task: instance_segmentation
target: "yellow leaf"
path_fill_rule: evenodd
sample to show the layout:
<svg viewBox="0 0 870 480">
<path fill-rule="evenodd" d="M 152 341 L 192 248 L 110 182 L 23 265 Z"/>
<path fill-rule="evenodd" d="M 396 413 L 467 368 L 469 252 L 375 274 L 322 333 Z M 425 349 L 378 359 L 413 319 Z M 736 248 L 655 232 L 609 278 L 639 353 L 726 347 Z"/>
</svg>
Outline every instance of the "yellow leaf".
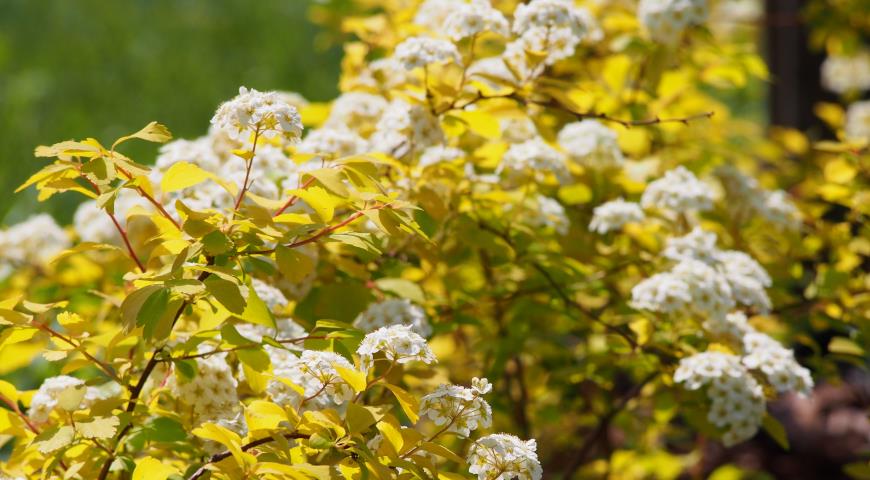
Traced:
<svg viewBox="0 0 870 480">
<path fill-rule="evenodd" d="M 76 424 L 76 428 L 81 435 L 87 438 L 104 439 L 113 437 L 119 424 L 119 418 L 112 416 L 110 417 L 96 417 L 91 421 L 83 423 L 80 422 Z"/>
<path fill-rule="evenodd" d="M 173 138 L 167 127 L 157 122 L 152 121 L 138 132 L 119 138 L 112 146 L 112 150 L 114 150 L 116 146 L 128 140 L 135 138 L 158 143 L 163 143 Z"/>
<path fill-rule="evenodd" d="M 214 178 L 214 174 L 206 171 L 194 164 L 187 162 L 179 162 L 174 164 L 166 171 L 161 180 L 160 184 L 161 190 L 165 193 L 169 193 L 184 189 L 200 183 L 210 178 Z"/>
<path fill-rule="evenodd" d="M 355 370 L 342 367 L 336 363 L 333 366 L 341 377 L 357 392 L 360 392 L 365 390 L 367 386 L 366 375 L 361 372 Z"/>
<path fill-rule="evenodd" d="M 61 426 L 61 428 L 44 431 L 34 439 L 33 443 L 41 453 L 48 454 L 68 445 L 73 441 L 75 433 L 71 426 Z"/>
<path fill-rule="evenodd" d="M 269 430 L 277 428 L 281 422 L 288 421 L 287 416 L 283 408 L 269 401 L 256 400 L 250 403 L 245 410 L 245 416 L 249 430 Z"/>
<path fill-rule="evenodd" d="M 191 432 L 196 436 L 208 440 L 212 440 L 226 447 L 240 466 L 243 467 L 247 464 L 255 462 L 255 458 L 251 455 L 244 452 L 241 448 L 242 442 L 240 436 L 234 432 L 221 426 L 211 423 L 205 423 Z"/>
<path fill-rule="evenodd" d="M 490 113 L 480 110 L 461 110 L 451 114 L 465 122 L 469 130 L 478 135 L 487 139 L 495 139 L 499 137 L 500 133 L 500 128 L 498 119 Z"/>
<path fill-rule="evenodd" d="M 175 468 L 164 464 L 158 460 L 152 457 L 145 457 L 136 462 L 136 467 L 133 473 L 132 480 L 165 480 L 171 475 L 179 473 Z"/>
<path fill-rule="evenodd" d="M 299 196 L 309 206 L 313 209 L 323 222 L 328 222 L 333 219 L 335 207 L 339 204 L 339 200 L 335 197 L 329 194 L 324 188 L 317 186 L 313 186 L 303 190 L 298 190 L 290 192 Z"/>
<path fill-rule="evenodd" d="M 13 402 L 17 402 L 19 398 L 19 393 L 14 385 L 4 380 L 0 380 L 0 395 L 8 399 Z"/>
<path fill-rule="evenodd" d="M 396 397 L 402 409 L 408 418 L 412 423 L 416 423 L 419 418 L 418 412 L 419 408 L 418 402 L 416 398 L 408 392 L 397 386 L 389 384 L 384 384 Z"/>
<path fill-rule="evenodd" d="M 843 158 L 839 158 L 827 163 L 824 168 L 824 175 L 827 181 L 839 184 L 845 184 L 851 182 L 858 170 L 847 160 Z"/>
<path fill-rule="evenodd" d="M 396 452 L 400 452 L 403 445 L 404 445 L 404 441 L 398 427 L 386 421 L 377 422 L 377 428 L 384 436 L 394 448 Z"/>
<path fill-rule="evenodd" d="M 66 311 L 58 314 L 57 319 L 58 323 L 64 327 L 70 329 L 75 329 L 83 325 L 85 321 L 81 316 L 75 313 Z"/>
<path fill-rule="evenodd" d="M 80 408 L 82 400 L 83 400 L 87 389 L 84 384 L 68 387 L 57 394 L 57 406 L 66 411 L 74 411 Z"/>
</svg>

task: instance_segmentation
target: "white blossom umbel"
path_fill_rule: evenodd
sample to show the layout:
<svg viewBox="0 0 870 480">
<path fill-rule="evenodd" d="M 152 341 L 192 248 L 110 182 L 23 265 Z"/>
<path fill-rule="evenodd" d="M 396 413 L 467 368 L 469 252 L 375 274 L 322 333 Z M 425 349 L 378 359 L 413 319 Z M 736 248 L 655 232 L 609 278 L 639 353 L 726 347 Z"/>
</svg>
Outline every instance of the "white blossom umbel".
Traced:
<svg viewBox="0 0 870 480">
<path fill-rule="evenodd" d="M 822 85 L 828 90 L 840 94 L 870 90 L 870 51 L 863 50 L 851 55 L 831 55 L 824 60 L 821 67 L 821 75 Z"/>
<path fill-rule="evenodd" d="M 624 159 L 618 143 L 616 132 L 596 120 L 587 119 L 579 122 L 575 122 L 565 125 L 560 131 L 557 138 L 559 144 L 571 159 L 587 167 L 595 169 L 606 169 L 622 167 Z"/>
<path fill-rule="evenodd" d="M 388 105 L 388 101 L 380 96 L 362 92 L 348 92 L 340 95 L 332 104 L 325 126 L 332 128 L 346 128 L 356 132 L 368 130 L 373 130 L 375 125 Z"/>
<path fill-rule="evenodd" d="M 739 216 L 746 212 L 758 215 L 779 228 L 786 229 L 794 229 L 800 226 L 801 220 L 801 214 L 786 192 L 781 190 L 771 191 L 761 188 L 755 178 L 744 174 L 732 166 L 727 166 L 717 169 L 716 174 L 720 179 L 727 193 L 727 199 L 726 206 Z"/>
<path fill-rule="evenodd" d="M 418 361 L 428 364 L 434 364 L 437 360 L 425 339 L 415 332 L 407 325 L 391 325 L 393 326 L 382 327 L 366 335 L 357 349 L 357 353 L 360 357 L 360 364 L 363 372 L 369 371 L 374 364 L 374 355 L 380 351 L 389 361 L 401 364 Z"/>
<path fill-rule="evenodd" d="M 370 146 L 373 151 L 390 153 L 398 158 L 405 156 L 409 151 L 421 149 L 443 142 L 443 133 L 440 127 L 438 119 L 422 104 L 407 102 L 403 100 L 394 100 L 389 104 L 376 124 L 374 132 L 370 139 Z"/>
<path fill-rule="evenodd" d="M 646 209 L 652 208 L 679 213 L 685 213 L 691 211 L 702 211 L 712 209 L 713 197 L 711 189 L 691 172 L 681 165 L 668 171 L 660 178 L 650 183 L 646 188 L 641 197 L 641 205 Z"/>
<path fill-rule="evenodd" d="M 524 441 L 515 436 L 508 434 L 500 433 L 488 435 L 479 439 L 470 447 L 467 459 L 470 473 L 477 475 L 478 480 L 539 480 L 542 476 L 542 468 L 536 453 L 537 448 L 536 441 L 532 439 Z"/>
<path fill-rule="evenodd" d="M 269 381 L 267 391 L 273 400 L 280 405 L 288 405 L 298 409 L 323 409 L 341 405 L 353 397 L 354 391 L 350 385 L 338 374 L 335 365 L 351 370 L 355 367 L 342 356 L 333 352 L 306 350 L 298 357 L 289 357 L 285 363 L 273 365 L 274 378 Z M 285 382 L 289 383 L 303 390 L 302 394 Z"/>
<path fill-rule="evenodd" d="M 665 44 L 672 44 L 676 42 L 687 28 L 695 25 L 699 25 L 705 22 L 708 15 L 707 0 L 640 0 L 637 15 L 640 22 L 653 40 Z"/>
<path fill-rule="evenodd" d="M 69 237 L 49 214 L 37 214 L 0 232 L 0 278 L 7 276 L 15 266 L 26 264 L 40 266 L 44 266 L 55 256 L 70 246 Z"/>
<path fill-rule="evenodd" d="M 607 202 L 594 208 L 592 220 L 590 221 L 589 230 L 600 234 L 604 234 L 613 231 L 622 229 L 626 224 L 642 222 L 645 218 L 645 215 L 639 204 L 632 202 L 628 202 L 621 198 Z"/>
<path fill-rule="evenodd" d="M 371 332 L 385 326 L 398 325 L 405 325 L 410 326 L 412 331 L 425 338 L 432 334 L 432 329 L 424 310 L 407 299 L 387 299 L 369 305 L 366 310 L 360 313 L 353 322 L 353 326 L 366 332 Z"/>
<path fill-rule="evenodd" d="M 793 351 L 784 347 L 778 342 L 766 334 L 752 330 L 744 336 L 742 341 L 744 352 L 742 363 L 747 369 L 759 370 L 763 373 L 769 383 L 780 393 L 790 392 L 794 391 L 802 395 L 808 395 L 811 391 L 814 383 L 808 370 L 796 362 Z"/>
<path fill-rule="evenodd" d="M 472 0 L 467 3 L 460 3 L 453 8 L 444 21 L 444 33 L 451 38 L 456 41 L 477 35 L 483 32 L 491 32 L 505 36 L 509 34 L 509 25 L 503 14 L 492 6 L 489 0 Z"/>
<path fill-rule="evenodd" d="M 424 396 L 420 403 L 420 417 L 429 417 L 437 426 L 443 426 L 446 430 L 461 436 L 466 437 L 473 431 L 479 428 L 488 428 L 492 421 L 492 410 L 488 403 L 482 397 L 491 391 L 492 387 L 486 378 L 473 378 L 471 388 L 456 385 L 442 384 L 433 392 Z"/>
<path fill-rule="evenodd" d="M 296 150 L 301 153 L 325 155 L 330 158 L 340 158 L 363 153 L 367 150 L 368 146 L 366 141 L 356 133 L 348 129 L 342 128 L 321 128 L 309 132 L 307 136 L 302 140 Z"/>
<path fill-rule="evenodd" d="M 547 53 L 545 63 L 549 65 L 573 55 L 577 45 L 587 39 L 595 41 L 601 38 L 600 30 L 587 10 L 574 6 L 571 0 L 533 0 L 528 3 L 520 3 L 514 13 L 513 32 L 519 36 L 518 41 L 522 49 Z"/>
<path fill-rule="evenodd" d="M 727 429 L 722 438 L 724 444 L 729 446 L 751 438 L 757 432 L 766 410 L 766 404 L 762 387 L 742 364 L 741 357 L 721 352 L 707 351 L 682 359 L 674 375 L 674 382 L 683 383 L 688 390 L 698 390 L 706 387 L 706 393 L 711 402 L 707 417 L 710 422 L 718 427 Z"/>
<path fill-rule="evenodd" d="M 51 413 L 58 405 L 58 401 L 63 393 L 72 389 L 84 389 L 84 381 L 80 379 L 65 375 L 61 375 L 45 379 L 31 400 L 28 415 L 34 422 L 43 423 L 47 421 Z"/>
<path fill-rule="evenodd" d="M 855 140 L 862 140 L 870 143 L 870 100 L 852 103 L 848 108 L 846 114 L 845 126 L 844 130 L 847 138 Z M 870 73 L 869 71 L 866 78 L 870 79 Z"/>
<path fill-rule="evenodd" d="M 561 184 L 568 183 L 571 178 L 563 154 L 549 145 L 539 137 L 524 142 L 512 144 L 504 155 L 497 169 L 497 173 L 505 173 L 508 178 L 516 178 L 524 175 L 531 176 L 541 182 L 549 172 L 553 174 Z"/>
<path fill-rule="evenodd" d="M 691 259 L 681 261 L 669 271 L 656 274 L 638 283 L 631 291 L 631 304 L 635 308 L 664 313 L 682 313 L 693 314 L 703 318 L 726 315 L 735 305 L 730 287 L 725 277 L 715 269 L 702 261 Z"/>
<path fill-rule="evenodd" d="M 438 63 L 450 60 L 461 63 L 460 55 L 455 45 L 449 41 L 423 36 L 415 36 L 407 39 L 395 47 L 394 58 L 405 66 L 406 69 L 411 70 L 418 67 L 424 67 L 430 64 Z"/>
<path fill-rule="evenodd" d="M 270 138 L 279 135 L 292 142 L 299 141 L 303 128 L 300 116 L 296 107 L 287 103 L 286 98 L 278 92 L 260 92 L 254 89 L 240 87 L 238 96 L 220 105 L 211 121 L 213 125 L 225 131 L 232 137 L 241 141 L 247 140 L 251 133 L 258 131 L 262 137 Z"/>
<path fill-rule="evenodd" d="M 230 419 L 237 418 L 240 408 L 240 402 L 237 390 L 238 382 L 233 376 L 232 371 L 226 359 L 226 354 L 215 354 L 195 359 L 197 371 L 196 375 L 191 378 L 184 378 L 175 370 L 167 381 L 174 397 L 191 408 L 193 415 L 193 422 L 197 424 L 214 421 L 218 419 Z M 212 348 L 202 344 L 198 348 L 198 353 L 205 353 Z"/>
</svg>

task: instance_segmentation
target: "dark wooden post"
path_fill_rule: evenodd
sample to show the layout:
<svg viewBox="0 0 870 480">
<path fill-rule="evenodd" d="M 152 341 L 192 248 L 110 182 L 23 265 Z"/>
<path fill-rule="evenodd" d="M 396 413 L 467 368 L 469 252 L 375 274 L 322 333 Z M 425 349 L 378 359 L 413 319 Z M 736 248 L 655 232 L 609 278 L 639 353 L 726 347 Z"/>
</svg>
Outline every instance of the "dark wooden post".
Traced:
<svg viewBox="0 0 870 480">
<path fill-rule="evenodd" d="M 811 52 L 808 45 L 808 29 L 801 14 L 807 0 L 766 0 L 766 33 L 768 62 L 771 74 L 771 82 L 769 96 L 770 125 L 780 125 L 805 130 L 821 128 L 822 124 L 814 117 L 812 105 L 827 96 L 820 85 L 820 66 L 823 59 L 823 54 Z"/>
</svg>

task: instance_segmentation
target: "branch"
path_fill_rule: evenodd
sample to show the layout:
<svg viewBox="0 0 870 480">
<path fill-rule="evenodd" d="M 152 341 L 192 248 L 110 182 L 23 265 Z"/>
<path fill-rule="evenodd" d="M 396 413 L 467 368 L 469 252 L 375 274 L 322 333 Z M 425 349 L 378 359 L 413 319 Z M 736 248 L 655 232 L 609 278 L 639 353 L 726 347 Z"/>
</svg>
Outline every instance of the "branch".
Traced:
<svg viewBox="0 0 870 480">
<path fill-rule="evenodd" d="M 358 211 L 351 215 L 340 223 L 324 228 L 308 238 L 285 245 L 288 248 L 293 248 L 313 242 L 351 223 L 364 215 L 366 211 L 377 210 L 384 208 L 389 207 L 389 203 L 376 206 L 366 209 Z M 242 252 L 249 255 L 268 255 L 275 252 L 275 248 L 271 249 L 245 252 Z"/>
<path fill-rule="evenodd" d="M 512 93 L 507 95 L 485 96 L 480 94 L 475 98 L 470 101 L 466 105 L 473 103 L 481 99 L 496 99 L 500 98 L 511 99 L 519 103 L 526 105 L 532 104 L 544 107 L 557 109 L 575 116 L 580 120 L 590 118 L 616 123 L 628 128 L 636 126 L 647 126 L 666 123 L 681 123 L 687 126 L 691 121 L 714 117 L 714 111 L 709 111 L 683 117 L 662 118 L 658 116 L 650 118 L 638 120 L 627 120 L 613 117 L 603 113 L 589 112 L 577 112 L 565 106 L 553 99 L 546 101 L 539 101 L 525 98 L 516 93 Z"/>
<path fill-rule="evenodd" d="M 38 435 L 40 431 L 20 409 L 16 401 L 14 401 L 1 394 L 0 395 L 0 402 L 5 404 L 18 416 L 19 416 L 26 425 L 33 433 Z"/>
<path fill-rule="evenodd" d="M 245 177 L 239 196 L 235 203 L 233 213 L 234 214 L 238 211 L 249 187 L 249 180 L 256 152 L 257 144 L 260 134 L 259 128 L 257 128 L 254 133 L 253 144 L 251 152 L 251 158 L 247 161 Z"/>
<path fill-rule="evenodd" d="M 38 321 L 34 320 L 30 323 L 37 328 L 44 331 L 53 337 L 58 339 L 71 346 L 78 352 L 82 353 L 87 359 L 94 363 L 110 378 L 120 384 L 123 383 L 111 367 L 107 364 L 99 360 L 85 350 L 81 344 L 77 344 L 71 339 L 56 331 L 47 325 Z"/>
<path fill-rule="evenodd" d="M 196 480 L 203 476 L 206 473 L 208 465 L 221 461 L 231 456 L 233 454 L 228 450 L 211 456 L 208 461 L 204 464 L 191 475 L 187 480 Z M 276 439 L 273 437 L 267 437 L 252 441 L 240 447 L 242 451 L 247 451 L 257 447 L 271 442 Z M 310 435 L 293 432 L 280 435 L 287 439 L 306 439 L 310 437 Z"/>
<path fill-rule="evenodd" d="M 298 195 L 294 195 L 287 199 L 289 200 L 273 214 L 273 218 L 278 216 L 284 212 L 288 208 L 295 204 L 295 202 L 299 199 Z M 300 187 L 301 191 L 307 188 L 317 179 L 315 177 L 311 177 Z"/>
<path fill-rule="evenodd" d="M 644 386 L 650 382 L 658 376 L 661 372 L 653 372 L 647 376 L 634 386 L 614 404 L 611 408 L 599 421 L 577 450 L 562 476 L 563 480 L 570 480 L 578 468 L 582 466 L 587 457 L 602 435 L 604 435 L 613 419 L 625 408 L 629 401 L 639 395 Z"/>
<path fill-rule="evenodd" d="M 146 190 L 139 186 L 136 186 L 136 191 L 147 200 L 166 218 L 179 230 L 181 230 L 181 226 L 165 209 L 163 205 L 159 202 L 150 194 Z M 119 166 L 116 165 L 117 170 L 123 174 L 127 180 L 131 180 L 134 178 L 132 174 Z"/>
<path fill-rule="evenodd" d="M 207 352 L 168 358 L 160 361 L 169 362 L 173 360 L 183 360 L 199 358 L 204 358 L 216 354 L 225 353 L 258 347 L 264 345 L 264 343 L 252 343 L 240 345 L 227 349 L 222 349 L 218 348 Z M 329 338 L 324 335 L 322 336 L 310 336 L 287 339 L 275 339 L 276 342 L 284 344 L 293 344 L 306 341 L 306 340 L 323 339 Z"/>
</svg>

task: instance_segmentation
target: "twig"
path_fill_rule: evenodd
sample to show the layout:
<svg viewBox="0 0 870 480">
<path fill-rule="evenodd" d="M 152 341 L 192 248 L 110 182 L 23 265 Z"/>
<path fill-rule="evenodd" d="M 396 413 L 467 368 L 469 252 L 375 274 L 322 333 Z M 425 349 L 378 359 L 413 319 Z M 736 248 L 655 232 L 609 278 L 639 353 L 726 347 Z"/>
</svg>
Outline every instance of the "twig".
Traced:
<svg viewBox="0 0 870 480">
<path fill-rule="evenodd" d="M 273 217 L 276 217 L 283 213 L 285 210 L 295 204 L 295 202 L 299 199 L 298 195 L 294 195 L 289 198 L 287 202 L 278 209 L 273 215 Z M 301 191 L 307 189 L 316 179 L 315 177 L 311 177 L 300 187 Z"/>
<path fill-rule="evenodd" d="M 231 456 L 233 454 L 228 450 L 212 455 L 205 464 L 204 464 L 191 475 L 187 480 L 196 480 L 203 476 L 206 473 L 208 465 L 221 461 Z M 246 452 L 247 451 L 257 447 L 274 441 L 275 437 L 267 437 L 252 441 L 241 446 L 241 450 Z M 309 435 L 295 432 L 280 435 L 287 439 L 306 439 L 310 437 Z"/>
<path fill-rule="evenodd" d="M 38 435 L 40 431 L 20 409 L 17 402 L 13 401 L 0 393 L 0 401 L 7 405 L 15 414 L 21 418 L 26 425 L 33 433 Z"/>
<path fill-rule="evenodd" d="M 246 171 L 244 181 L 240 192 L 234 206 L 233 215 L 238 211 L 249 187 L 249 179 L 256 153 L 257 144 L 260 134 L 259 127 L 254 132 L 253 144 L 251 152 L 251 156 L 246 163 Z"/>
<path fill-rule="evenodd" d="M 75 351 L 82 353 L 87 359 L 94 363 L 110 378 L 120 384 L 121 380 L 109 365 L 99 360 L 86 351 L 81 344 L 77 344 L 71 339 L 56 331 L 47 325 L 34 319 L 31 323 L 37 328 L 46 332 L 51 336 L 60 340 L 75 348 Z"/>
<path fill-rule="evenodd" d="M 640 393 L 644 386 L 650 382 L 658 376 L 661 372 L 653 372 L 647 376 L 634 386 L 614 404 L 611 408 L 604 416 L 600 418 L 596 426 L 589 434 L 577 450 L 562 476 L 563 480 L 570 480 L 578 468 L 583 465 L 587 457 L 601 436 L 605 434 L 610 424 L 617 414 L 625 408 L 629 401 L 636 397 Z"/>
</svg>

